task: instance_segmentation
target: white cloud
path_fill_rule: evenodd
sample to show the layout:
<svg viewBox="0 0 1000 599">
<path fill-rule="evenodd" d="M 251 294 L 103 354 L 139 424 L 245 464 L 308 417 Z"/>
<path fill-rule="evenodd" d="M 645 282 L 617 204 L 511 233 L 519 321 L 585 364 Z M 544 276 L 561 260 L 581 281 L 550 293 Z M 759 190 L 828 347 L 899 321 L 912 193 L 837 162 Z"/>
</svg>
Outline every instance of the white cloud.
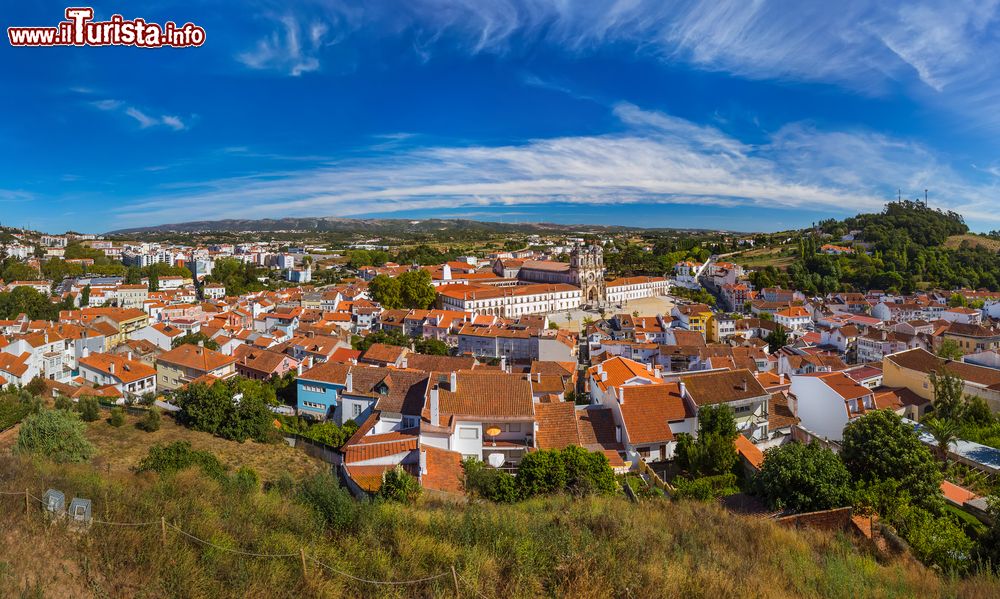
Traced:
<svg viewBox="0 0 1000 599">
<path fill-rule="evenodd" d="M 280 27 L 264 38 L 258 41 L 253 50 L 238 54 L 237 59 L 250 68 L 262 70 L 277 70 L 295 76 L 318 70 L 320 66 L 318 54 L 322 47 L 328 43 L 327 36 L 330 27 L 324 22 L 319 20 L 308 23 L 300 23 L 298 19 L 290 14 L 278 18 Z"/>
<path fill-rule="evenodd" d="M 895 189 L 920 190 L 927 186 L 949 206 L 975 219 L 998 221 L 1000 215 L 990 208 L 989 198 L 997 189 L 995 183 L 969 183 L 921 145 L 866 132 L 823 132 L 803 123 L 786 126 L 761 145 L 746 144 L 718 129 L 695 124 L 668 114 L 646 111 L 630 104 L 618 104 L 614 112 L 629 129 L 621 134 L 538 139 L 507 146 L 430 147 L 383 152 L 372 158 L 176 185 L 163 194 L 117 210 L 122 225 L 186 220 L 195 209 L 204 219 L 246 216 L 251 209 L 254 217 L 362 215 L 421 209 L 473 209 L 477 207 L 533 205 L 554 202 L 628 207 L 639 203 L 690 204 L 737 207 L 796 208 L 841 213 L 876 210 L 895 194 Z"/>
<path fill-rule="evenodd" d="M 899 91 L 967 118 L 1000 126 L 1000 88 L 996 79 L 1000 69 L 1000 30 L 996 26 L 999 0 L 919 0 L 901 4 L 871 0 L 848 2 L 793 2 L 786 0 L 614 0 L 607 2 L 552 0 L 412 0 L 405 2 L 375 0 L 359 5 L 335 0 L 316 0 L 300 5 L 300 16 L 286 15 L 273 19 L 279 27 L 238 59 L 254 69 L 275 69 L 295 76 L 321 68 L 323 48 L 351 34 L 372 38 L 406 34 L 413 38 L 414 52 L 423 60 L 430 60 L 441 45 L 476 53 L 508 54 L 525 51 L 542 42 L 575 54 L 589 53 L 613 43 L 633 48 L 638 54 L 753 79 L 805 81 L 834 84 L 868 96 Z M 537 85 L 542 81 L 530 79 L 526 83 Z"/>
<path fill-rule="evenodd" d="M 110 99 L 95 101 L 90 104 L 101 111 L 119 111 L 123 114 L 135 120 L 142 129 L 159 126 L 165 126 L 175 131 L 179 131 L 187 128 L 187 126 L 178 116 L 168 115 L 155 116 L 134 106 L 129 105 L 120 100 Z"/>
</svg>

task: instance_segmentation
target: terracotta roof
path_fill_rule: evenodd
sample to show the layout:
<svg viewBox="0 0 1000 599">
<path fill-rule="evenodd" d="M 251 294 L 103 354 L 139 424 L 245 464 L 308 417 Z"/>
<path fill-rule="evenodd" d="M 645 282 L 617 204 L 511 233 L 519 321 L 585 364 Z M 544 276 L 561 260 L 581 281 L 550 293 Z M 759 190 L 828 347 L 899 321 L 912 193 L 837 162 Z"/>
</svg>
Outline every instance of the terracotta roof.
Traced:
<svg viewBox="0 0 1000 599">
<path fill-rule="evenodd" d="M 663 383 L 662 378 L 655 376 L 655 370 L 651 372 L 647 366 L 633 360 L 619 356 L 610 359 L 588 369 L 588 375 L 592 377 L 599 388 L 604 391 L 611 387 L 618 387 L 635 378 L 640 378 L 653 383 Z M 606 380 L 602 380 L 602 376 L 598 370 L 607 373 Z"/>
<path fill-rule="evenodd" d="M 266 374 L 272 374 L 278 371 L 282 364 L 287 360 L 291 361 L 293 364 L 297 364 L 293 359 L 284 354 L 264 349 L 259 349 L 246 345 L 242 345 L 237 347 L 233 354 L 238 360 L 237 365 Z"/>
<path fill-rule="evenodd" d="M 361 356 L 362 360 L 387 364 L 395 363 L 401 357 L 409 352 L 408 348 L 380 343 L 373 343 Z"/>
<path fill-rule="evenodd" d="M 439 356 L 411 353 L 406 358 L 408 368 L 413 369 L 422 370 L 428 372 L 449 372 L 463 370 L 472 370 L 476 363 L 476 359 L 472 357 L 444 356 Z"/>
<path fill-rule="evenodd" d="M 210 349 L 190 344 L 184 344 L 160 355 L 157 359 L 157 363 L 162 362 L 168 364 L 181 366 L 203 372 L 210 372 L 237 362 L 235 357 L 225 355 Z"/>
<path fill-rule="evenodd" d="M 731 402 L 769 395 L 750 371 L 745 369 L 732 371 L 719 371 L 700 374 L 693 374 L 681 377 L 681 381 L 685 383 L 689 395 L 698 406 L 710 405 Z"/>
<path fill-rule="evenodd" d="M 569 445 L 581 445 L 580 437 L 577 426 L 576 409 L 574 403 L 562 402 L 555 403 L 541 403 L 535 404 L 535 419 L 538 427 L 535 436 L 536 446 L 540 449 L 561 449 Z"/>
<path fill-rule="evenodd" d="M 876 407 L 880 409 L 890 409 L 895 411 L 906 406 L 920 406 L 929 404 L 930 400 L 925 399 L 921 397 L 914 392 L 905 387 L 901 388 L 879 387 L 873 390 L 875 395 L 874 399 Z"/>
<path fill-rule="evenodd" d="M 589 407 L 582 410 L 576 410 L 575 413 L 580 441 L 584 447 L 591 450 L 608 449 L 620 450 L 624 447 L 616 439 L 616 425 L 611 408 L 601 408 Z"/>
<path fill-rule="evenodd" d="M 342 450 L 345 455 L 345 463 L 349 464 L 373 460 L 405 453 L 418 449 L 418 440 L 416 435 L 404 440 L 396 440 L 387 442 L 371 443 L 365 443 L 350 445 L 346 445 Z"/>
<path fill-rule="evenodd" d="M 426 472 L 420 475 L 420 483 L 424 488 L 451 493 L 460 494 L 464 493 L 461 477 L 463 473 L 461 465 L 462 457 L 459 453 L 424 444 L 420 446 L 426 457 Z"/>
<path fill-rule="evenodd" d="M 734 444 L 737 452 L 752 465 L 755 469 L 760 470 L 764 462 L 764 453 L 743 435 L 739 434 L 735 439 Z"/>
<path fill-rule="evenodd" d="M 448 415 L 490 418 L 530 418 L 534 416 L 533 402 L 530 384 L 525 376 L 492 371 L 475 371 L 457 371 L 457 388 L 453 390 L 438 382 L 440 412 L 443 416 Z M 424 419 L 429 419 L 430 415 L 429 402 L 426 403 L 423 412 Z"/>
<path fill-rule="evenodd" d="M 948 501 L 960 506 L 969 501 L 978 498 L 978 495 L 965 488 L 945 480 L 941 482 L 940 488 L 945 497 Z"/>
<path fill-rule="evenodd" d="M 680 421 L 693 416 L 682 397 L 678 383 L 667 383 L 663 384 L 623 387 L 624 399 L 620 406 L 623 423 L 627 432 L 629 442 L 633 444 L 645 444 L 671 441 L 675 438 L 668 423 Z"/>
<path fill-rule="evenodd" d="M 784 392 L 771 393 L 768 405 L 768 430 L 772 431 L 792 426 L 799 423 L 800 419 L 795 416 L 791 411 L 788 401 L 788 395 Z"/>
<path fill-rule="evenodd" d="M 79 363 L 92 369 L 113 376 L 126 384 L 156 376 L 156 370 L 144 362 L 136 360 L 129 360 L 124 356 L 97 353 L 79 359 Z"/>
</svg>

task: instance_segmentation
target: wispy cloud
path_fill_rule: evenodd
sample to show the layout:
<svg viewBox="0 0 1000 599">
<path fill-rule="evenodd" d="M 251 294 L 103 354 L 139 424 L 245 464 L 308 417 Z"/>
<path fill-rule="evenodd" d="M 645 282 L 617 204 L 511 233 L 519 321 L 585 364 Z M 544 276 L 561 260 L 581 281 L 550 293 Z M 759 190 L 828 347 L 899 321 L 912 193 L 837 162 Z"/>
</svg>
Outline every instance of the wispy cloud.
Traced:
<svg viewBox="0 0 1000 599">
<path fill-rule="evenodd" d="M 144 129 L 159 126 L 164 126 L 175 131 L 180 131 L 186 129 L 187 125 L 179 117 L 171 115 L 153 115 L 134 106 L 129 105 L 120 100 L 112 99 L 104 99 L 91 102 L 91 105 L 100 110 L 111 112 L 119 112 L 124 115 L 129 117 L 138 123 L 140 128 Z"/>
<path fill-rule="evenodd" d="M 298 76 L 320 69 L 319 51 L 332 41 L 329 39 L 330 27 L 324 20 L 313 20 L 309 22 L 303 22 L 293 15 L 287 14 L 277 19 L 279 27 L 266 37 L 258 41 L 254 49 L 237 54 L 238 60 L 252 69 L 267 70 L 276 70 L 292 76 Z"/>
<path fill-rule="evenodd" d="M 324 46 L 347 35 L 384 36 L 409 35 L 421 60 L 429 60 L 441 49 L 502 55 L 519 53 L 535 44 L 547 44 L 575 54 L 589 53 L 613 44 L 630 46 L 640 55 L 753 79 L 819 82 L 842 86 L 860 94 L 877 95 L 900 91 L 945 108 L 999 125 L 1000 89 L 1000 35 L 996 26 L 999 0 L 919 0 L 902 4 L 865 0 L 853 2 L 792 2 L 777 0 L 718 0 L 711 2 L 691 0 L 615 0 L 611 2 L 569 2 L 559 0 L 412 0 L 404 3 L 387 0 L 371 0 L 360 10 L 353 4 L 329 0 L 318 0 L 301 5 L 300 15 L 275 17 L 276 29 L 238 58 L 248 66 L 298 75 L 321 68 Z M 560 85 L 528 75 L 525 84 L 560 89 Z"/>
<path fill-rule="evenodd" d="M 555 203 L 621 206 L 653 203 L 824 210 L 839 213 L 878 209 L 900 187 L 913 190 L 931 186 L 942 202 L 974 219 L 1000 221 L 990 202 L 997 189 L 995 182 L 968 182 L 921 145 L 866 132 L 826 132 L 805 124 L 791 124 L 773 133 L 765 144 L 747 144 L 718 129 L 621 102 L 613 112 L 628 129 L 622 134 L 538 139 L 515 145 L 406 148 L 365 159 L 223 179 L 186 183 L 118 210 L 117 219 L 124 225 L 184 220 L 196 210 L 203 219 L 245 216 L 250 208 L 255 216 L 356 215 L 413 210 L 454 210 Z"/>
</svg>

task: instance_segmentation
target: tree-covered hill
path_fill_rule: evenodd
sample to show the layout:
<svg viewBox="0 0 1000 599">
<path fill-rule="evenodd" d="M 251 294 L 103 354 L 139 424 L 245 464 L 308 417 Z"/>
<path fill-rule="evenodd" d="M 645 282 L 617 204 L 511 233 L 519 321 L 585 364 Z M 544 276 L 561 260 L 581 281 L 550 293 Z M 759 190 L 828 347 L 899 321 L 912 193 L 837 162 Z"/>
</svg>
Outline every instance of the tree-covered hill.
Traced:
<svg viewBox="0 0 1000 599">
<path fill-rule="evenodd" d="M 797 288 L 811 294 L 850 290 L 879 289 L 907 293 L 927 288 L 963 288 L 1000 290 L 1000 256 L 990 245 L 965 243 L 953 248 L 945 245 L 950 237 L 967 234 L 968 228 L 960 215 L 954 212 L 937 210 L 918 202 L 902 201 L 889 203 L 883 212 L 857 215 L 840 221 L 831 219 L 820 223 L 816 228 L 801 232 L 795 258 L 785 272 L 769 266 L 754 274 L 751 280 L 759 287 L 778 285 Z M 830 255 L 822 252 L 822 246 L 829 243 L 854 247 L 854 254 Z M 841 240 L 852 233 L 855 239 Z"/>
</svg>

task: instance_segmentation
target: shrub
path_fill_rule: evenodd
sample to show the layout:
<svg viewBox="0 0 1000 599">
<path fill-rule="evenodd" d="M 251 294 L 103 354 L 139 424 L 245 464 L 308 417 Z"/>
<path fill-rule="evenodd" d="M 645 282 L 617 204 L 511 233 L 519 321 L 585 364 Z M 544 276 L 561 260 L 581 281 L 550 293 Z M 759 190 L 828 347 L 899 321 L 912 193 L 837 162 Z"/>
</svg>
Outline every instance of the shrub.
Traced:
<svg viewBox="0 0 1000 599">
<path fill-rule="evenodd" d="M 513 503 L 519 499 L 519 492 L 515 477 L 508 473 L 488 466 L 480 460 L 473 458 L 467 458 L 462 461 L 464 473 L 464 487 L 467 493 L 499 503 Z"/>
<path fill-rule="evenodd" d="M 139 429 L 148 432 L 154 432 L 159 430 L 161 417 L 159 411 L 155 408 L 150 408 L 147 412 L 136 424 Z"/>
<path fill-rule="evenodd" d="M 217 480 L 222 480 L 226 477 L 225 468 L 219 460 L 211 452 L 200 450 L 193 450 L 189 441 L 176 441 L 167 445 L 157 444 L 150 447 L 147 456 L 143 458 L 135 468 L 136 472 L 152 471 L 166 476 L 196 465 L 206 474 Z"/>
<path fill-rule="evenodd" d="M 35 396 L 40 396 L 46 391 L 46 382 L 42 377 L 36 376 L 25 386 L 25 390 Z"/>
<path fill-rule="evenodd" d="M 300 435 L 307 438 L 329 446 L 339 448 L 357 431 L 358 426 L 353 420 L 349 420 L 340 426 L 333 422 L 326 422 L 314 424 L 306 427 L 301 430 Z"/>
<path fill-rule="evenodd" d="M 125 413 L 123 407 L 113 407 L 110 412 L 109 424 L 115 427 L 121 427 L 125 422 Z"/>
<path fill-rule="evenodd" d="M 268 407 L 277 403 L 274 388 L 266 382 L 250 380 L 242 377 L 235 377 L 210 385 L 198 384 L 190 385 L 175 393 L 175 400 L 181 409 L 177 414 L 178 420 L 187 426 L 228 439 L 242 442 L 249 438 L 261 442 L 274 441 L 278 433 L 272 424 L 276 417 Z"/>
<path fill-rule="evenodd" d="M 322 473 L 308 477 L 301 482 L 298 489 L 297 496 L 300 502 L 313 508 L 329 528 L 336 530 L 345 530 L 351 527 L 356 520 L 358 513 L 358 505 L 347 490 L 340 486 L 336 477 L 329 473 Z"/>
<path fill-rule="evenodd" d="M 739 492 L 736 475 L 732 473 L 689 479 L 681 476 L 676 478 L 672 481 L 676 489 L 673 498 L 678 499 L 692 499 L 704 501 L 728 495 L 734 494 Z"/>
<path fill-rule="evenodd" d="M 401 466 L 397 465 L 396 467 L 385 471 L 382 483 L 378 493 L 379 497 L 386 500 L 407 503 L 415 501 L 422 491 L 419 482 L 411 475 L 403 470 Z"/>
<path fill-rule="evenodd" d="M 296 482 L 293 476 L 285 470 L 279 474 L 277 479 L 266 486 L 267 490 L 274 490 L 283 496 L 290 496 L 295 490 Z"/>
<path fill-rule="evenodd" d="M 41 409 L 41 405 L 39 400 L 29 394 L 22 392 L 14 392 L 0 396 L 0 431 L 4 430 L 20 422 L 28 415 Z"/>
<path fill-rule="evenodd" d="M 540 495 L 566 491 L 578 495 L 597 493 L 611 493 L 617 490 L 617 482 L 605 455 L 576 446 L 569 446 L 561 450 L 542 450 L 526 454 L 518 466 L 516 478 L 505 472 L 491 467 L 474 458 L 463 460 L 466 489 L 481 497 L 499 502 L 511 502 Z"/>
<path fill-rule="evenodd" d="M 801 512 L 817 511 L 850 505 L 852 498 L 850 475 L 843 463 L 835 453 L 816 444 L 792 443 L 767 450 L 761 470 L 754 479 L 754 489 L 775 509 L 789 508 Z"/>
<path fill-rule="evenodd" d="M 244 466 L 239 468 L 229 481 L 229 487 L 238 494 L 247 495 L 256 492 L 260 487 L 260 481 L 259 476 L 253 468 Z"/>
<path fill-rule="evenodd" d="M 93 397 L 83 397 L 78 402 L 77 407 L 80 413 L 82 420 L 89 422 L 97 421 L 100 417 L 99 401 Z"/>
<path fill-rule="evenodd" d="M 55 398 L 54 403 L 55 409 L 62 410 L 73 410 L 73 404 L 72 400 L 68 397 L 60 394 Z"/>
<path fill-rule="evenodd" d="M 96 450 L 84 435 L 85 427 L 74 413 L 61 410 L 45 410 L 24 418 L 14 450 L 18 454 L 33 454 L 45 456 L 56 462 L 84 462 L 91 458 Z"/>
<path fill-rule="evenodd" d="M 898 529 L 909 544 L 913 554 L 925 564 L 938 566 L 946 572 L 963 573 L 970 568 L 970 559 L 974 543 L 965 533 L 961 525 L 949 514 L 940 517 L 920 507 L 906 506 L 898 518 Z"/>
<path fill-rule="evenodd" d="M 844 429 L 840 456 L 856 483 L 867 483 L 892 480 L 900 482 L 899 490 L 906 492 L 917 505 L 938 514 L 943 508 L 943 498 L 940 490 L 941 472 L 931 452 L 917 437 L 913 428 L 902 422 L 899 416 L 889 410 L 875 410 L 849 423 Z"/>
</svg>

